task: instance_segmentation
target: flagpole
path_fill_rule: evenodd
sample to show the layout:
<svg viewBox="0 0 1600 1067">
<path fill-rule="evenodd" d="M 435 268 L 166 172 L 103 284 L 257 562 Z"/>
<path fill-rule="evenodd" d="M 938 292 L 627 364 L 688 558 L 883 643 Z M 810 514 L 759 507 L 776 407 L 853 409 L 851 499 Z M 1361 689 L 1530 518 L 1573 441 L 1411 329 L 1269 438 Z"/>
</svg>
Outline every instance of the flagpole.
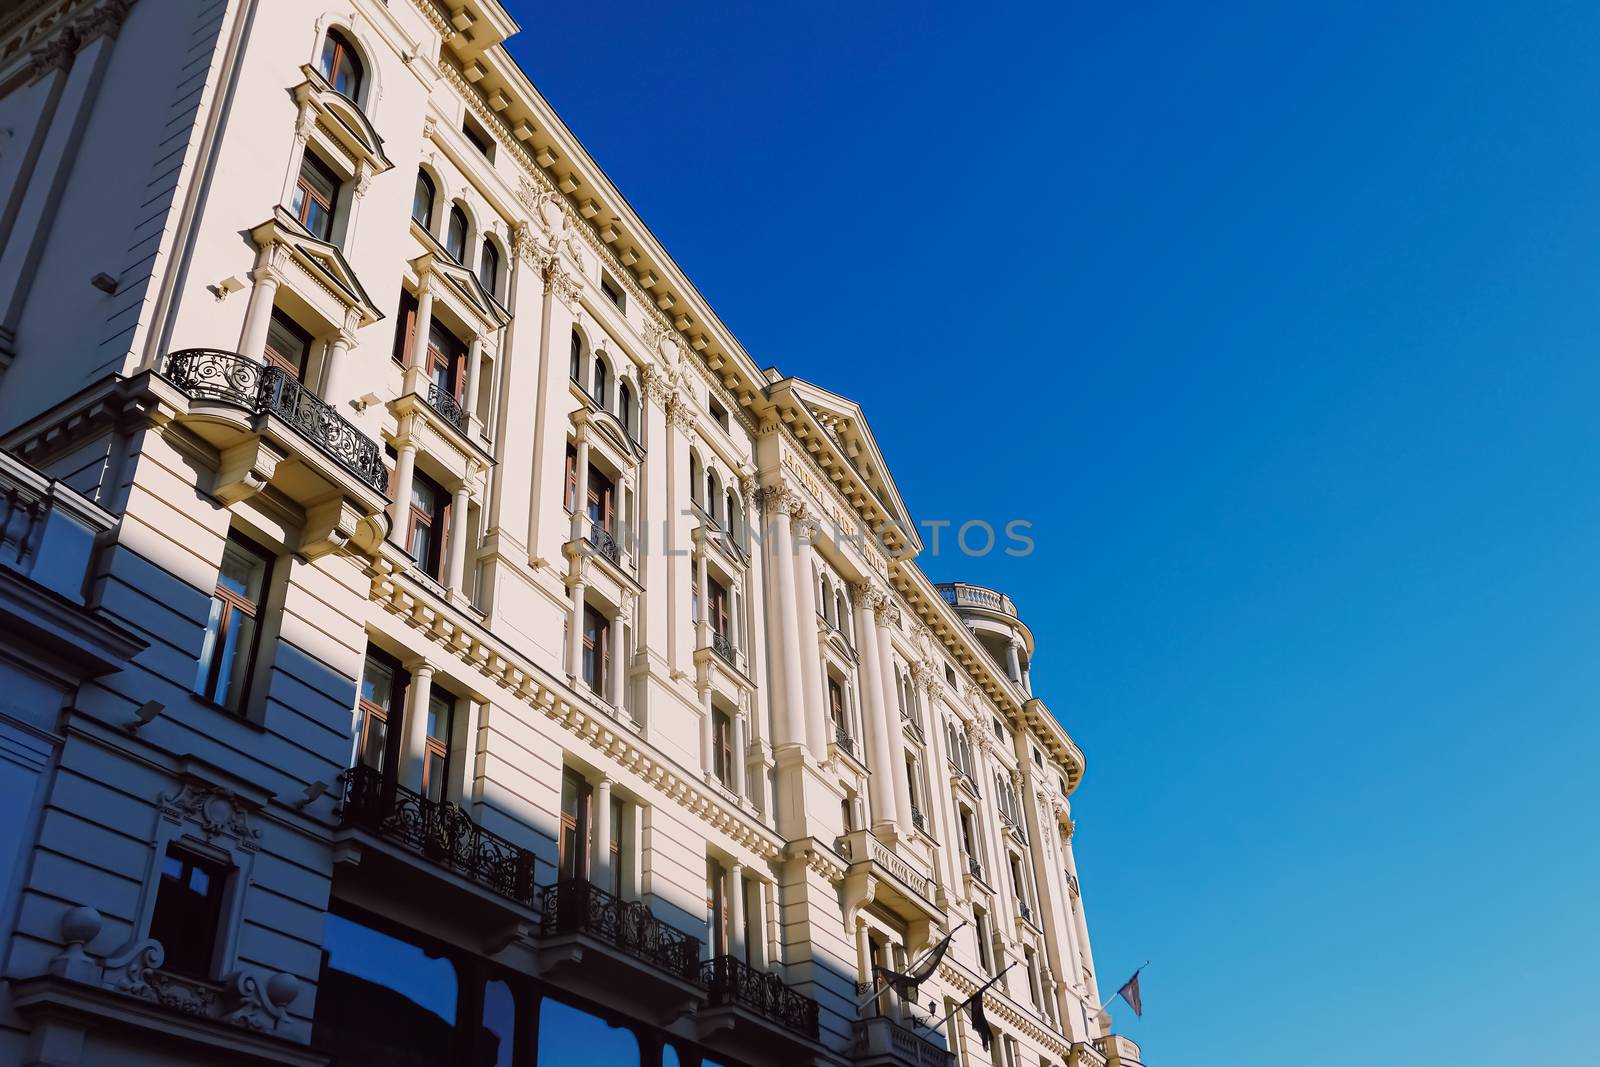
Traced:
<svg viewBox="0 0 1600 1067">
<path fill-rule="evenodd" d="M 1150 961 L 1146 959 L 1133 973 L 1128 980 L 1123 983 L 1113 995 L 1113 1000 L 1122 995 L 1122 991 L 1138 977 L 1140 973 L 1150 965 Z M 1104 1013 L 1108 1010 L 1103 1000 L 1098 1009 L 1099 1013 Z M 1141 1013 L 1136 1011 L 1136 1018 Z"/>
<path fill-rule="evenodd" d="M 942 944 L 967 924 L 968 920 L 962 920 L 956 927 L 952 928 L 944 938 L 923 953 L 916 962 L 907 967 L 908 972 L 915 970 L 918 965 Z M 875 988 L 863 999 L 859 1001 L 856 1006 L 858 1010 L 881 995 L 882 990 L 877 984 L 875 969 L 870 978 L 870 984 Z"/>
<path fill-rule="evenodd" d="M 972 1001 L 993 985 L 1008 971 L 1017 964 L 1013 961 L 971 995 L 960 1003 L 936 1024 L 941 1028 Z M 934 1028 L 931 1024 L 930 1030 Z"/>
</svg>

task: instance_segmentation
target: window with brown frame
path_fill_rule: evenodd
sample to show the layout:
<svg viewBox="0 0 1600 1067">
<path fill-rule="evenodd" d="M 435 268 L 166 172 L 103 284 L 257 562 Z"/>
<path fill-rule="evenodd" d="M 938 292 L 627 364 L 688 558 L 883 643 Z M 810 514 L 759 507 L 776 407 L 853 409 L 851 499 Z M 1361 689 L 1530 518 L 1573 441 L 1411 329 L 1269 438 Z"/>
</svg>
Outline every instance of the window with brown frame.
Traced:
<svg viewBox="0 0 1600 1067">
<path fill-rule="evenodd" d="M 565 475 L 563 501 L 565 509 L 570 513 L 576 510 L 577 504 L 577 490 L 578 484 L 576 447 L 569 442 L 566 447 L 565 460 Z"/>
<path fill-rule="evenodd" d="M 414 187 L 412 210 L 412 219 L 425 229 L 430 229 L 436 190 L 432 180 L 427 173 L 419 169 Z"/>
<path fill-rule="evenodd" d="M 234 532 L 226 543 L 212 600 L 194 686 L 196 693 L 231 711 L 240 710 L 249 685 L 257 649 L 258 621 L 270 577 L 272 557 L 261 548 Z"/>
<path fill-rule="evenodd" d="M 615 896 L 621 899 L 623 888 L 622 853 L 622 837 L 624 802 L 619 798 L 612 796 L 609 815 L 610 821 L 610 883 L 606 888 Z"/>
<path fill-rule="evenodd" d="M 362 62 L 347 38 L 336 30 L 330 30 L 325 40 L 320 62 L 320 71 L 337 93 L 355 101 L 360 92 L 364 71 Z"/>
<path fill-rule="evenodd" d="M 467 349 L 442 323 L 435 319 L 430 325 L 425 368 L 428 377 L 441 393 L 454 398 L 458 403 L 462 400 Z"/>
<path fill-rule="evenodd" d="M 558 865 L 558 875 L 561 880 L 583 879 L 587 877 L 587 852 L 589 837 L 590 806 L 592 793 L 589 783 L 573 769 L 565 768 L 562 775 L 561 810 Z"/>
<path fill-rule="evenodd" d="M 614 533 L 614 509 L 615 487 L 613 481 L 591 465 L 587 476 L 587 513 L 592 523 L 609 533 Z"/>
<path fill-rule="evenodd" d="M 337 176 L 328 165 L 308 150 L 304 154 L 290 205 L 292 214 L 314 236 L 324 241 L 330 241 L 332 237 L 335 209 L 341 184 Z"/>
<path fill-rule="evenodd" d="M 389 763 L 388 750 L 391 742 L 390 723 L 405 686 L 405 674 L 388 658 L 369 648 L 365 661 L 358 699 L 353 741 L 352 762 L 382 772 Z"/>
<path fill-rule="evenodd" d="M 729 625 L 728 595 L 725 588 L 715 579 L 707 576 L 709 621 L 713 630 L 724 639 L 730 639 Z"/>
<path fill-rule="evenodd" d="M 584 682 L 595 693 L 604 697 L 610 669 L 609 656 L 609 621 L 594 608 L 586 606 L 584 610 L 583 647 L 582 669 Z"/>
<path fill-rule="evenodd" d="M 270 315 L 264 356 L 267 362 L 282 369 L 297 379 L 303 379 L 312 341 L 311 335 L 288 317 L 282 310 L 275 308 Z"/>
<path fill-rule="evenodd" d="M 727 713 L 719 709 L 712 709 L 712 722 L 713 773 L 724 786 L 733 786 L 734 754 L 732 719 Z"/>
<path fill-rule="evenodd" d="M 433 686 L 430 690 L 428 702 L 422 784 L 422 795 L 428 799 L 436 802 L 444 800 L 450 761 L 450 745 L 456 701 L 452 695 Z"/>
<path fill-rule="evenodd" d="M 217 943 L 220 931 L 224 890 L 231 868 L 170 843 L 162 858 L 155 905 L 151 917 L 148 936 L 160 943 L 164 952 L 163 969 L 188 977 L 208 980 L 215 977 Z"/>
<path fill-rule="evenodd" d="M 830 676 L 827 681 L 829 709 L 830 717 L 837 730 L 845 730 L 844 701 L 842 688 L 837 680 Z"/>
<path fill-rule="evenodd" d="M 450 498 L 441 487 L 418 471 L 413 478 L 406 545 L 412 557 L 423 571 L 438 581 L 443 581 L 444 548 L 450 516 Z"/>
</svg>

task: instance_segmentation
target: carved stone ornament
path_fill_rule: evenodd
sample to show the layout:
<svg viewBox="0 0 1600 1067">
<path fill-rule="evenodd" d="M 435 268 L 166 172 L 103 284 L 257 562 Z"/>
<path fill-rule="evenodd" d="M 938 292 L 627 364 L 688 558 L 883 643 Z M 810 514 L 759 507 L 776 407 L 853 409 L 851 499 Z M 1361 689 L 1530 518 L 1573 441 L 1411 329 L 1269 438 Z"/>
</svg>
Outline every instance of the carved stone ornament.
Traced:
<svg viewBox="0 0 1600 1067">
<path fill-rule="evenodd" d="M 578 280 L 563 267 L 558 259 L 552 257 L 545 263 L 545 293 L 554 295 L 570 308 L 576 308 L 579 300 L 580 289 Z"/>
<path fill-rule="evenodd" d="M 189 821 L 198 825 L 208 841 L 220 835 L 234 838 L 243 850 L 253 852 L 259 848 L 260 831 L 250 824 L 248 810 L 235 794 L 221 787 L 186 781 L 177 793 L 161 795 L 159 802 L 163 817 L 173 822 Z"/>
</svg>

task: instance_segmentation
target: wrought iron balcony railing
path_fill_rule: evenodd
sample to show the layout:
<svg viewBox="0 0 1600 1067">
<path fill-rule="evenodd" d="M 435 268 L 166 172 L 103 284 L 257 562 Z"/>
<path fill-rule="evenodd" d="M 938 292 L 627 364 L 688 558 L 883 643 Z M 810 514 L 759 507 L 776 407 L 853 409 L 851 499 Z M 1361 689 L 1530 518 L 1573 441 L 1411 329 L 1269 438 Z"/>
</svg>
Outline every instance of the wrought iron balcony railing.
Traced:
<svg viewBox="0 0 1600 1067">
<path fill-rule="evenodd" d="M 708 988 L 712 1005 L 737 1005 L 746 1007 L 809 1039 L 816 1040 L 819 1033 L 819 1007 L 816 1001 L 789 988 L 778 975 L 757 970 L 733 956 L 723 955 L 703 962 L 700 971 L 701 984 Z"/>
<path fill-rule="evenodd" d="M 731 666 L 737 666 L 737 655 L 731 640 L 725 635 L 713 629 L 711 635 L 711 646 L 716 654 Z"/>
<path fill-rule="evenodd" d="M 430 381 L 426 396 L 429 406 L 454 427 L 459 430 L 465 430 L 467 421 L 465 412 L 460 403 L 449 389 L 440 387 L 439 383 Z"/>
<path fill-rule="evenodd" d="M 698 939 L 671 926 L 653 915 L 645 903 L 623 900 L 585 880 L 568 879 L 541 889 L 543 936 L 578 933 L 596 938 L 677 978 L 699 984 L 700 943 Z"/>
<path fill-rule="evenodd" d="M 360 827 L 404 846 L 441 866 L 454 871 L 517 903 L 533 908 L 538 905 L 533 853 L 478 825 L 462 808 L 451 802 L 432 801 L 385 778 L 382 772 L 360 765 L 343 772 L 344 795 L 339 813 L 345 825 Z"/>
<path fill-rule="evenodd" d="M 387 476 L 380 447 L 287 371 L 229 352 L 205 349 L 189 349 L 170 354 L 166 359 L 165 377 L 192 398 L 217 400 L 234 403 L 253 413 L 270 413 L 282 420 L 367 485 L 381 493 L 386 489 Z"/>
<path fill-rule="evenodd" d="M 588 525 L 587 541 L 598 553 L 614 563 L 619 563 L 620 557 L 620 548 L 616 539 L 607 529 L 592 521 Z"/>
<path fill-rule="evenodd" d="M 844 727 L 835 725 L 835 742 L 838 747 L 848 754 L 854 755 L 854 742 L 852 736 L 848 733 Z"/>
<path fill-rule="evenodd" d="M 914 827 L 919 831 L 926 832 L 925 818 L 924 813 L 913 806 L 911 810 L 911 820 Z"/>
</svg>

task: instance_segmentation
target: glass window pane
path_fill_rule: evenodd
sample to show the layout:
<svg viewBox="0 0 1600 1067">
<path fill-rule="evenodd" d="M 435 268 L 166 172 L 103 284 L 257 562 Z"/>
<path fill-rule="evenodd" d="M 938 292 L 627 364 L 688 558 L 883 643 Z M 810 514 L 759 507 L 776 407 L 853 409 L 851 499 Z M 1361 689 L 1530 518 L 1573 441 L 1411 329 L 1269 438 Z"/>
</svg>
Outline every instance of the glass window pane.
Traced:
<svg viewBox="0 0 1600 1067">
<path fill-rule="evenodd" d="M 430 696 L 427 717 L 427 736 L 448 742 L 451 729 L 454 701 L 447 696 L 432 692 Z"/>
<path fill-rule="evenodd" d="M 516 1031 L 516 1001 L 510 986 L 503 981 L 491 980 L 484 985 L 483 1016 L 480 1055 L 476 1062 L 487 1067 L 512 1067 L 514 1035 Z"/>
<path fill-rule="evenodd" d="M 540 1006 L 538 1067 L 595 1067 L 599 1065 L 629 1067 L 640 1063 L 640 1052 L 637 1037 L 629 1030 L 610 1026 L 604 1020 L 550 998 L 544 998 Z"/>
<path fill-rule="evenodd" d="M 193 687 L 194 691 L 209 699 L 211 695 L 208 691 L 211 665 L 216 654 L 216 646 L 225 604 L 220 598 L 212 597 L 201 653 L 199 657 L 195 682 Z"/>
<path fill-rule="evenodd" d="M 361 698 L 386 710 L 392 709 L 392 700 L 394 677 L 392 669 L 380 661 L 368 656 L 363 672 Z"/>
<path fill-rule="evenodd" d="M 340 1064 L 382 1063 L 383 1067 L 428 1067 L 457 1061 L 455 1029 L 459 981 L 452 961 L 433 956 L 416 946 L 343 917 L 329 913 L 324 934 L 324 956 L 316 997 L 313 1045 Z"/>
<path fill-rule="evenodd" d="M 230 542 L 225 546 L 223 559 L 219 568 L 218 586 L 234 593 L 244 599 L 253 603 L 259 600 L 265 572 L 265 561 L 242 547 Z"/>
</svg>

